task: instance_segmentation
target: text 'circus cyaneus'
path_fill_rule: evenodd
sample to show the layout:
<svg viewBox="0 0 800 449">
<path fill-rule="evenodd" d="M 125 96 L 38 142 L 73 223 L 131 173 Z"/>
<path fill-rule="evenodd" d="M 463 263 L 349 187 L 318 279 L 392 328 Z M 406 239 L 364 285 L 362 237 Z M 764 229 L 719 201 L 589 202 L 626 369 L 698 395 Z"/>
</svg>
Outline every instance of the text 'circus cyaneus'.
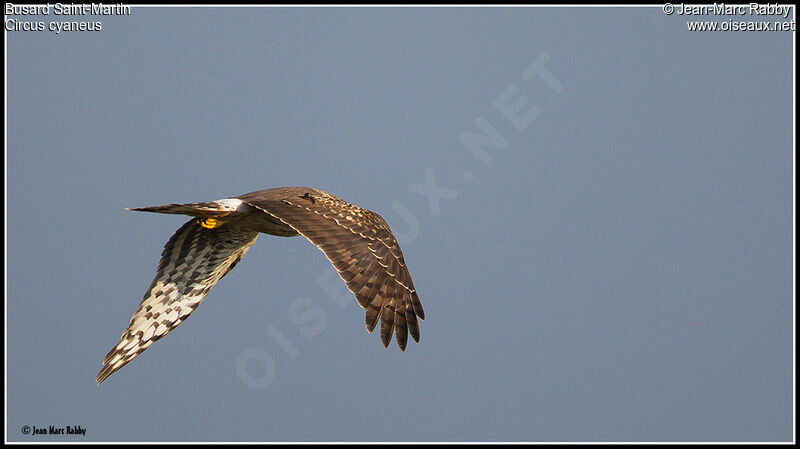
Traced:
<svg viewBox="0 0 800 449">
<path fill-rule="evenodd" d="M 365 312 L 365 323 L 368 331 L 372 332 L 380 318 L 380 336 L 384 346 L 388 348 L 393 332 L 400 350 L 405 349 L 409 332 L 415 341 L 419 343 L 419 328 L 417 318 L 424 319 L 424 312 L 397 242 L 388 225 L 380 215 L 350 204 L 339 198 L 317 189 L 302 187 L 285 187 L 252 192 L 237 197 L 208 202 L 177 204 L 131 209 L 137 211 L 187 215 L 195 217 L 179 228 L 166 244 L 162 253 L 156 276 L 118 343 L 107 354 L 95 381 L 99 384 L 177 326 L 193 312 L 214 285 L 240 261 L 260 233 L 282 236 L 302 235 L 323 251 Z"/>
</svg>

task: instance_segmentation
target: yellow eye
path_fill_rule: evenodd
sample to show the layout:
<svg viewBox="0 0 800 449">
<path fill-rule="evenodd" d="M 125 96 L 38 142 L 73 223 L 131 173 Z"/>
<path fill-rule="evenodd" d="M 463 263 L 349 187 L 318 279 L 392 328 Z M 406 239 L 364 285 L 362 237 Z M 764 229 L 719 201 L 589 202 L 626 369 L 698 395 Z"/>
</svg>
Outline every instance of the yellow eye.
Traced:
<svg viewBox="0 0 800 449">
<path fill-rule="evenodd" d="M 202 226 L 202 227 L 208 229 L 212 229 L 220 226 L 223 224 L 221 221 L 211 218 L 207 218 L 205 219 L 201 218 L 196 221 Z"/>
</svg>

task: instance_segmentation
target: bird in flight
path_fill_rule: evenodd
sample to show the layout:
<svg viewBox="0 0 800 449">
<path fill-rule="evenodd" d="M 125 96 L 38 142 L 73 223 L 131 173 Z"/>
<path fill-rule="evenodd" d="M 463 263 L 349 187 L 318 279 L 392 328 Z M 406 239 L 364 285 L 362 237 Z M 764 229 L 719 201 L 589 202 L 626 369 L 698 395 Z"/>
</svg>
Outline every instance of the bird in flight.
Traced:
<svg viewBox="0 0 800 449">
<path fill-rule="evenodd" d="M 154 279 L 120 340 L 108 353 L 96 378 L 98 385 L 184 321 L 200 304 L 213 286 L 240 261 L 260 233 L 289 237 L 302 235 L 323 251 L 365 312 L 365 324 L 368 332 L 372 332 L 380 318 L 380 337 L 384 347 L 388 347 L 393 333 L 401 352 L 405 350 L 408 334 L 418 343 L 420 338 L 417 317 L 424 320 L 424 312 L 398 244 L 388 225 L 380 215 L 350 204 L 339 198 L 318 189 L 303 187 L 284 187 L 252 192 L 236 197 L 214 201 L 138 208 L 128 210 L 187 215 L 194 217 L 178 229 L 165 245 Z"/>
</svg>

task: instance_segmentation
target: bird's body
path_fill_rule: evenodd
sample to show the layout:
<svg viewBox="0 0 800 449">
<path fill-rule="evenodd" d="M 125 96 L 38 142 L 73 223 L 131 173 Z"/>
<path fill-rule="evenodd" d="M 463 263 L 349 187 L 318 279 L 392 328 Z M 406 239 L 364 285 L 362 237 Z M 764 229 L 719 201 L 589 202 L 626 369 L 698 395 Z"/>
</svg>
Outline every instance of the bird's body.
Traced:
<svg viewBox="0 0 800 449">
<path fill-rule="evenodd" d="M 394 331 L 399 348 L 404 351 L 409 331 L 415 341 L 419 341 L 417 318 L 424 319 L 424 313 L 398 244 L 387 224 L 380 215 L 353 205 L 318 189 L 303 187 L 284 187 L 252 192 L 237 197 L 208 202 L 177 204 L 139 208 L 130 210 L 194 216 L 166 242 L 155 278 L 117 345 L 107 354 L 96 380 L 99 384 L 185 320 L 203 300 L 211 288 L 239 262 L 260 233 L 289 237 L 303 235 L 323 251 L 365 311 L 365 324 L 370 333 L 381 319 L 381 341 L 387 347 Z"/>
</svg>

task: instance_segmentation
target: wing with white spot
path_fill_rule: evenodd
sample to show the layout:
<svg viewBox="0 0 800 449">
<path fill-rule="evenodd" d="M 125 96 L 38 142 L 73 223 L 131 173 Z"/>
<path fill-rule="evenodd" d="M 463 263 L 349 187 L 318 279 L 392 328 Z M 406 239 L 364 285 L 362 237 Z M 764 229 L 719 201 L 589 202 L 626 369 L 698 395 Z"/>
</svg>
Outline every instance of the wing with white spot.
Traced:
<svg viewBox="0 0 800 449">
<path fill-rule="evenodd" d="M 380 317 L 381 325 L 380 337 L 384 346 L 388 346 L 394 330 L 397 343 L 401 350 L 405 349 L 409 332 L 415 341 L 419 342 L 419 329 L 417 317 L 424 319 L 424 312 L 398 244 L 388 225 L 380 215 L 347 203 L 339 198 L 316 189 L 302 188 L 284 188 L 250 193 L 236 198 L 279 219 L 304 236 L 322 250 L 356 298 L 360 306 L 365 309 L 365 322 L 368 332 L 372 332 Z"/>
<path fill-rule="evenodd" d="M 214 285 L 238 263 L 257 238 L 257 232 L 226 225 L 211 229 L 203 228 L 196 219 L 192 219 L 181 227 L 167 242 L 162 253 L 156 276 L 117 345 L 104 357 L 103 366 L 96 378 L 98 384 L 136 357 L 156 341 L 176 327 L 192 313 Z"/>
</svg>

